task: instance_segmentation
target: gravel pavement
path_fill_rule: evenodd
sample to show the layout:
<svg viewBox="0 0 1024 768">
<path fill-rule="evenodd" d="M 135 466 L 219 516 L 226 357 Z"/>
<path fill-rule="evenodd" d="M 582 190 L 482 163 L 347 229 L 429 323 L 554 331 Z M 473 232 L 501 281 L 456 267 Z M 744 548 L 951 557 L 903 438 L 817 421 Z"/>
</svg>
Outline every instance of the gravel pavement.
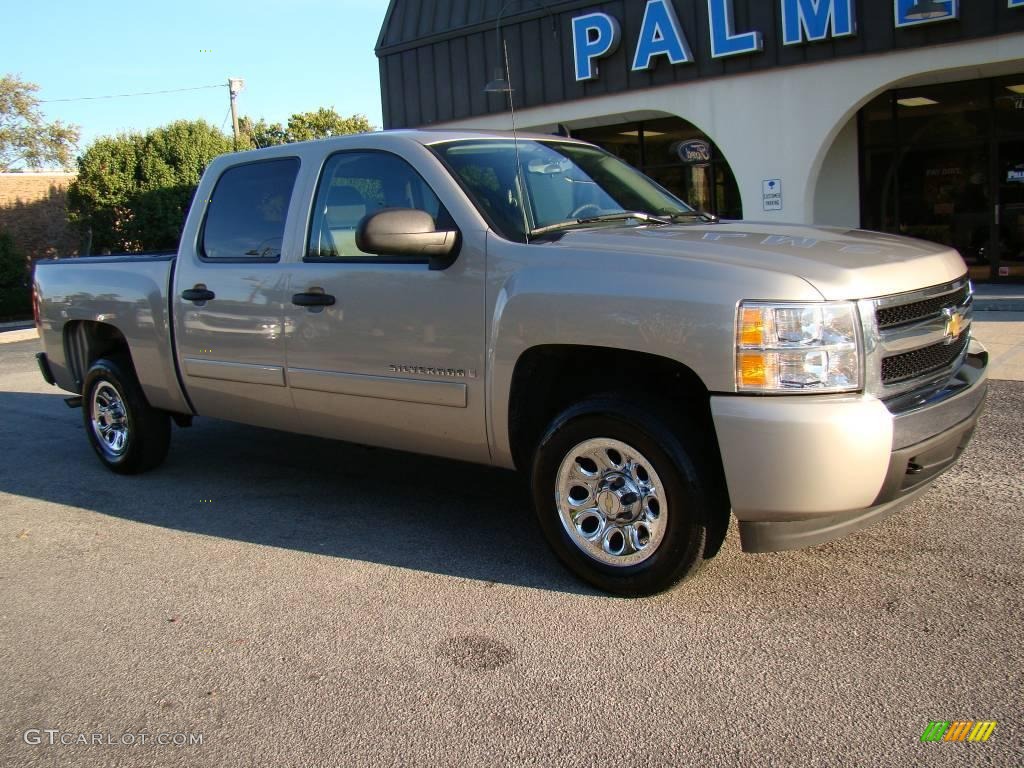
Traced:
<svg viewBox="0 0 1024 768">
<path fill-rule="evenodd" d="M 0 346 L 0 766 L 507 766 L 1023 766 L 1024 581 L 1024 382 L 993 382 L 988 409 L 962 462 L 902 513 L 849 538 L 802 552 L 742 555 L 734 528 L 721 553 L 692 580 L 657 598 L 630 601 L 601 595 L 576 581 L 548 553 L 532 521 L 527 492 L 517 476 L 503 471 L 202 420 L 192 430 L 176 430 L 166 465 L 143 477 L 117 477 L 99 466 L 82 433 L 81 414 L 41 381 L 32 359 L 38 341 Z M 998 720 L 988 743 L 920 743 L 929 720 Z M 80 733 L 116 742 L 126 734 L 147 734 L 148 744 L 48 745 L 47 728 L 70 742 Z M 181 746 L 152 744 L 157 734 L 198 734 L 203 743 Z"/>
</svg>

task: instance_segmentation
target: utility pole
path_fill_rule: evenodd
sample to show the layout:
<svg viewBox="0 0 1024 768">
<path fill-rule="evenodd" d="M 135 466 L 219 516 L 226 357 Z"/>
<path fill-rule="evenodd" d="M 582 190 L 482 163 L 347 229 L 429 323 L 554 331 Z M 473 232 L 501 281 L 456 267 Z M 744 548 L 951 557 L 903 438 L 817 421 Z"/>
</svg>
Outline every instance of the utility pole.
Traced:
<svg viewBox="0 0 1024 768">
<path fill-rule="evenodd" d="M 232 118 L 234 145 L 234 150 L 238 151 L 239 131 L 239 126 L 237 108 L 237 96 L 244 88 L 245 84 L 243 78 L 229 78 L 228 82 L 230 97 L 230 105 Z"/>
</svg>

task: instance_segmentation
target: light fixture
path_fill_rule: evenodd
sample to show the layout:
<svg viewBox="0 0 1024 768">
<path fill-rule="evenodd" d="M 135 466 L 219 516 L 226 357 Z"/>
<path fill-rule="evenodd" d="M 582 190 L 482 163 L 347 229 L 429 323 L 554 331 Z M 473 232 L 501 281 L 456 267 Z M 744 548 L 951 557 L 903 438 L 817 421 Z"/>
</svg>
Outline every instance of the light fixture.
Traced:
<svg viewBox="0 0 1024 768">
<path fill-rule="evenodd" d="M 655 131 L 651 130 L 644 130 L 644 134 L 645 138 L 650 137 L 660 136 L 664 135 L 664 132 Z M 639 137 L 639 130 L 633 130 L 631 131 L 622 132 L 618 135 L 624 136 L 633 137 Z"/>
<path fill-rule="evenodd" d="M 511 4 L 522 0 L 506 0 L 502 5 L 497 16 L 495 25 L 496 51 L 494 78 L 485 85 L 484 93 L 513 93 L 514 89 L 510 85 L 510 75 L 508 71 L 507 50 L 505 54 L 505 65 L 503 69 L 501 65 L 502 60 L 503 40 L 501 32 L 501 24 L 503 16 Z M 553 32 L 558 32 L 555 23 L 555 18 L 546 0 L 534 0 L 543 7 L 552 20 L 552 26 Z"/>
<path fill-rule="evenodd" d="M 1006 86 L 1006 89 L 1016 94 L 1024 95 L 1024 83 L 1019 85 L 1010 85 Z"/>
<path fill-rule="evenodd" d="M 502 68 L 496 67 L 494 71 L 494 78 L 485 85 L 484 91 L 487 93 L 512 93 L 513 89 L 506 78 Z"/>
<path fill-rule="evenodd" d="M 929 106 L 938 104 L 938 101 L 925 97 L 911 97 L 896 100 L 898 104 L 905 107 L 914 107 Z"/>
<path fill-rule="evenodd" d="M 905 13 L 905 18 L 909 20 L 925 20 L 944 17 L 951 15 L 949 5 L 938 2 L 935 0 L 917 0 Z"/>
</svg>

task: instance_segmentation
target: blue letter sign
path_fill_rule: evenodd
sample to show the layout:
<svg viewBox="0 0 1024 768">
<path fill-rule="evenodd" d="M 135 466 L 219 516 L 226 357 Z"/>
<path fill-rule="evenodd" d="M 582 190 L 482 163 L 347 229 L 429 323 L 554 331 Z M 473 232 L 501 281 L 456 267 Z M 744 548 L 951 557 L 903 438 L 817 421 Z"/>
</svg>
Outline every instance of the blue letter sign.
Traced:
<svg viewBox="0 0 1024 768">
<path fill-rule="evenodd" d="M 593 80 L 598 76 L 594 60 L 612 54 L 617 47 L 620 39 L 620 28 L 617 20 L 605 13 L 593 13 L 574 18 L 572 24 L 575 67 L 575 76 L 577 81 Z"/>
<path fill-rule="evenodd" d="M 732 0 L 708 0 L 709 19 L 712 57 L 719 58 L 761 51 L 764 47 L 761 32 L 751 32 L 740 34 L 734 34 L 732 22 L 733 18 Z"/>
<path fill-rule="evenodd" d="M 833 38 L 854 35 L 856 30 L 854 0 L 782 0 L 783 45 L 793 45 L 808 41 L 822 41 L 827 39 L 830 31 Z"/>
<path fill-rule="evenodd" d="M 671 3 L 667 0 L 648 0 L 632 65 L 634 71 L 651 69 L 653 60 L 656 56 L 665 55 L 672 64 L 692 63 L 693 59 L 690 47 Z"/>
<path fill-rule="evenodd" d="M 894 0 L 895 26 L 898 28 L 941 21 L 954 20 L 959 17 L 959 0 L 935 0 L 933 4 L 939 9 L 919 15 L 912 13 L 912 9 L 918 5 L 918 0 Z"/>
</svg>

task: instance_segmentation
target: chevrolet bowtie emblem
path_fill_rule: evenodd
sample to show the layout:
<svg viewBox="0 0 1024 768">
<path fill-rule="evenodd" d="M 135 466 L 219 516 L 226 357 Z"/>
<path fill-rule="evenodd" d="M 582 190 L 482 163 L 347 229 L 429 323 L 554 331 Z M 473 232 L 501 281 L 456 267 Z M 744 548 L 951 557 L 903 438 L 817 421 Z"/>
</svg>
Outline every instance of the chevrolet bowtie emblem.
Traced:
<svg viewBox="0 0 1024 768">
<path fill-rule="evenodd" d="M 966 327 L 966 321 L 965 316 L 956 308 L 950 307 L 943 310 L 946 319 L 944 343 L 948 345 L 953 343 L 959 337 Z"/>
</svg>

